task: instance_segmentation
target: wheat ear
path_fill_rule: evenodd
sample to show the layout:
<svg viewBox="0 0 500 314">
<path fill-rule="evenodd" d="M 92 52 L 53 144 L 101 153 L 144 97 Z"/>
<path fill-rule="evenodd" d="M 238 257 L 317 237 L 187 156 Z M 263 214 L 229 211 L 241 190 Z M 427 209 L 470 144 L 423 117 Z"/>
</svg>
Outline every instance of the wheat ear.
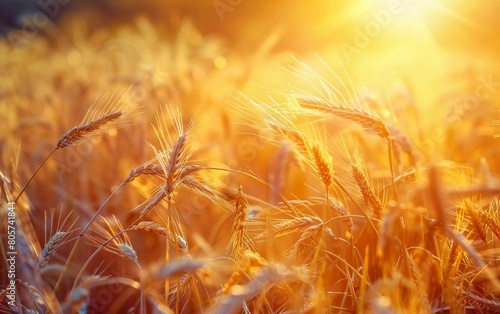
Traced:
<svg viewBox="0 0 500 314">
<path fill-rule="evenodd" d="M 174 190 L 174 185 L 180 173 L 180 169 L 182 168 L 182 157 L 186 143 L 187 139 L 187 133 L 183 133 L 177 140 L 174 144 L 171 151 L 165 168 L 166 180 L 167 185 L 166 186 L 166 191 L 169 198 Z"/>
<path fill-rule="evenodd" d="M 272 227 L 274 237 L 278 237 L 285 236 L 292 233 L 302 231 L 308 228 L 313 226 L 317 226 L 324 223 L 319 217 L 313 216 L 304 216 L 302 217 L 297 217 L 277 224 Z M 255 239 L 257 241 L 261 241 L 266 239 L 267 233 L 259 234 Z"/>
<path fill-rule="evenodd" d="M 102 118 L 98 120 L 88 123 L 84 125 L 74 127 L 69 131 L 65 134 L 61 138 L 54 149 L 44 158 L 32 175 L 23 187 L 16 198 L 15 203 L 19 199 L 27 187 L 43 165 L 58 149 L 67 147 L 78 143 L 106 124 L 110 122 L 119 118 L 123 114 L 120 112 L 116 112 Z"/>
<path fill-rule="evenodd" d="M 54 234 L 46 244 L 43 249 L 40 256 L 41 262 L 37 265 L 40 269 L 45 267 L 49 261 L 55 254 L 56 252 L 59 248 L 65 241 L 68 234 L 68 232 L 60 231 L 59 231 Z"/>
<path fill-rule="evenodd" d="M 326 201 L 326 205 L 323 210 L 323 217 L 327 217 L 327 212 L 331 211 L 330 210 L 329 191 L 329 186 L 332 184 L 333 172 L 331 157 L 319 144 L 313 144 L 310 150 L 313 158 L 316 169 L 320 179 L 323 183 L 325 187 Z"/>
<path fill-rule="evenodd" d="M 168 230 L 167 228 L 163 227 L 157 223 L 150 221 L 144 221 L 129 228 L 132 230 L 141 230 L 155 234 L 161 235 L 165 236 L 169 240 L 175 243 L 178 247 L 180 249 L 184 252 L 188 252 L 189 250 L 188 244 L 186 240 L 182 236 L 178 235 L 174 237 L 173 233 Z"/>
<path fill-rule="evenodd" d="M 354 163 L 351 167 L 351 171 L 352 175 L 356 182 L 361 192 L 366 203 L 372 207 L 373 213 L 373 217 L 377 219 L 381 218 L 383 210 L 383 207 L 380 200 L 364 174 Z"/>
<path fill-rule="evenodd" d="M 320 179 L 323 183 L 327 189 L 332 183 L 332 175 L 333 171 L 332 168 L 332 164 L 330 156 L 322 149 L 322 147 L 317 144 L 314 144 L 311 149 L 311 153 L 315 163 L 316 169 Z"/>
<path fill-rule="evenodd" d="M 82 125 L 76 126 L 71 129 L 66 133 L 62 137 L 57 144 L 57 148 L 63 148 L 77 144 L 84 140 L 94 132 L 104 127 L 104 126 L 121 117 L 123 113 L 119 111 L 118 112 L 114 112 L 99 119 Z"/>
</svg>

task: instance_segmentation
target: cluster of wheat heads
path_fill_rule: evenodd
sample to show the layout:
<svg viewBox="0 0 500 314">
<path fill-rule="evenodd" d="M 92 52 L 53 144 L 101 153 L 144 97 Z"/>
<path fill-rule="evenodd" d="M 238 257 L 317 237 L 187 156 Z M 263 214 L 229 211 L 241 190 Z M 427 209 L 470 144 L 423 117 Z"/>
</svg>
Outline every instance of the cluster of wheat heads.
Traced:
<svg viewBox="0 0 500 314">
<path fill-rule="evenodd" d="M 249 137 L 205 133 L 212 116 L 183 116 L 175 106 L 162 106 L 151 114 L 156 117 L 153 126 L 145 125 L 144 140 L 151 141 L 152 159 L 138 154 L 135 141 L 116 151 L 110 149 L 128 140 L 114 130 L 139 123 L 150 107 L 136 108 L 133 90 L 105 93 L 89 108 L 83 120 L 62 133 L 47 151 L 47 158 L 35 158 L 37 166 L 18 165 L 20 147 L 3 145 L 0 174 L 2 211 L 8 201 L 16 201 L 18 262 L 17 307 L 8 306 L 5 289 L 2 285 L 0 310 L 8 312 L 71 313 L 300 313 L 495 312 L 500 310 L 497 252 L 500 233 L 498 168 L 484 159 L 472 147 L 470 156 L 453 156 L 442 143 L 443 156 L 463 164 L 436 159 L 425 151 L 418 132 L 399 122 L 411 119 L 402 112 L 383 115 L 354 89 L 323 78 L 306 65 L 298 63 L 298 74 L 311 81 L 313 90 L 294 88 L 291 93 L 282 93 L 283 100 L 259 101 L 245 95 L 224 114 L 228 122 L 220 127 L 237 130 Z M 95 189 L 82 194 L 78 188 L 59 194 L 63 208 L 47 212 L 42 224 L 32 208 L 44 208 L 43 199 L 31 185 L 52 184 L 54 195 L 62 188 L 48 179 L 57 168 L 58 150 L 72 151 L 91 140 L 95 165 L 74 166 L 73 177 L 89 176 Z M 460 138 L 460 130 L 449 130 L 449 139 Z M 226 155 L 244 155 L 233 164 Z M 187 98 L 178 98 L 180 108 Z"/>
</svg>

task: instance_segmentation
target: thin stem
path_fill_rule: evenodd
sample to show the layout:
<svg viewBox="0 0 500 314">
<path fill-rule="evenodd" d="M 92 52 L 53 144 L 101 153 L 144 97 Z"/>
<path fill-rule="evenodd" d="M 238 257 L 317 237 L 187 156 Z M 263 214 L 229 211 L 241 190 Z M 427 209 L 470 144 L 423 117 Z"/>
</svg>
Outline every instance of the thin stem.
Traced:
<svg viewBox="0 0 500 314">
<path fill-rule="evenodd" d="M 168 209 L 167 218 L 167 226 L 166 226 L 172 233 L 175 242 L 177 239 L 175 230 L 171 229 L 170 204 L 171 206 L 171 195 L 168 196 L 167 211 Z M 170 262 L 170 240 L 169 242 L 167 238 L 166 240 L 166 244 L 165 249 L 166 249 L 165 256 L 165 265 L 168 265 Z M 165 300 L 166 304 L 168 304 L 169 292 L 169 277 L 166 277 L 165 280 L 164 284 Z"/>
<path fill-rule="evenodd" d="M 330 214 L 330 216 L 333 216 L 332 212 L 331 214 L 330 202 L 328 186 L 326 185 L 325 184 L 326 192 L 326 207 L 323 207 L 323 219 L 326 219 L 328 214 Z"/>
<path fill-rule="evenodd" d="M 46 161 L 60 148 L 56 146 L 44 159 L 37 168 L 29 179 L 23 187 L 20 192 L 16 198 L 14 202 L 17 203 L 18 200 L 22 195 L 25 190 L 37 173 L 41 168 Z"/>
<path fill-rule="evenodd" d="M 392 140 L 388 137 L 387 136 L 388 146 L 389 164 L 391 172 L 391 176 L 393 191 L 394 199 L 397 203 L 398 202 L 398 198 L 395 181 L 393 166 L 392 151 Z"/>
<path fill-rule="evenodd" d="M 333 218 L 333 212 L 331 208 L 330 199 L 329 187 L 326 185 L 325 184 L 326 192 L 326 210 L 324 206 L 323 219 L 325 220 L 328 214 L 330 219 Z M 333 231 L 337 237 L 339 234 L 335 222 L 332 223 L 333 227 Z"/>
<path fill-rule="evenodd" d="M 79 235 L 66 261 L 63 269 L 54 288 L 54 293 L 57 292 L 62 280 L 68 269 L 71 261 L 79 245 L 82 238 L 95 220 L 99 216 L 103 209 L 114 195 L 125 185 L 125 181 L 123 181 L 108 197 L 101 205 L 99 209 L 95 213 L 82 230 Z"/>
</svg>

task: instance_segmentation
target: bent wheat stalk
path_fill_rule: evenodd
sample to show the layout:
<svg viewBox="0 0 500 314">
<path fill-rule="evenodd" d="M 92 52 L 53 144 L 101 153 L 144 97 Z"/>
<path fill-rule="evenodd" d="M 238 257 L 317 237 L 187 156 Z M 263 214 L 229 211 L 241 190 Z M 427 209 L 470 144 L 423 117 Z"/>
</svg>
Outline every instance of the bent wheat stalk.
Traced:
<svg viewBox="0 0 500 314">
<path fill-rule="evenodd" d="M 353 164 L 351 167 L 351 171 L 352 175 L 356 182 L 359 188 L 366 203 L 372 207 L 372 213 L 373 217 L 377 219 L 381 219 L 383 211 L 383 207 L 379 198 L 375 193 L 373 188 L 368 181 L 365 175 L 357 165 Z"/>
<path fill-rule="evenodd" d="M 384 138 L 389 136 L 390 134 L 384 122 L 379 118 L 366 111 L 360 109 L 347 107 L 345 106 L 333 105 L 326 101 L 320 98 L 311 96 L 295 96 L 300 105 L 304 108 L 327 113 L 333 115 L 356 122 L 366 129 L 374 132 Z"/>
<path fill-rule="evenodd" d="M 42 161 L 22 188 L 15 200 L 16 203 L 35 176 L 46 162 L 57 150 L 82 143 L 92 137 L 102 135 L 108 131 L 126 125 L 127 121 L 125 117 L 130 115 L 135 108 L 135 103 L 130 101 L 134 94 L 133 92 L 127 99 L 124 99 L 125 94 L 130 92 L 130 87 L 125 93 L 117 95 L 118 88 L 110 96 L 107 92 L 99 101 L 92 104 L 81 123 L 74 127 L 64 134 L 52 150 Z"/>
</svg>

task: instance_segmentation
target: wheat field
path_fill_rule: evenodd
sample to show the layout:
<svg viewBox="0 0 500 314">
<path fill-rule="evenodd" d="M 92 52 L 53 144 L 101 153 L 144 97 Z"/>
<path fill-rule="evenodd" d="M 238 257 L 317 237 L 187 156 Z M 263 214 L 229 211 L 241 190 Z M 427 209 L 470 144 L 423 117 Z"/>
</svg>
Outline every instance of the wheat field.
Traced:
<svg viewBox="0 0 500 314">
<path fill-rule="evenodd" d="M 160 2 L 149 0 L 139 6 L 131 1 L 108 0 L 101 4 L 57 3 L 58 12 L 34 32 L 25 27 L 12 28 L 0 41 L 0 226 L 2 259 L 0 263 L 0 313 L 500 313 L 500 91 L 499 43 L 495 41 L 500 27 L 491 13 L 498 6 L 491 0 L 485 5 L 446 1 L 360 1 L 332 4 L 257 4 L 242 1 Z"/>
</svg>

